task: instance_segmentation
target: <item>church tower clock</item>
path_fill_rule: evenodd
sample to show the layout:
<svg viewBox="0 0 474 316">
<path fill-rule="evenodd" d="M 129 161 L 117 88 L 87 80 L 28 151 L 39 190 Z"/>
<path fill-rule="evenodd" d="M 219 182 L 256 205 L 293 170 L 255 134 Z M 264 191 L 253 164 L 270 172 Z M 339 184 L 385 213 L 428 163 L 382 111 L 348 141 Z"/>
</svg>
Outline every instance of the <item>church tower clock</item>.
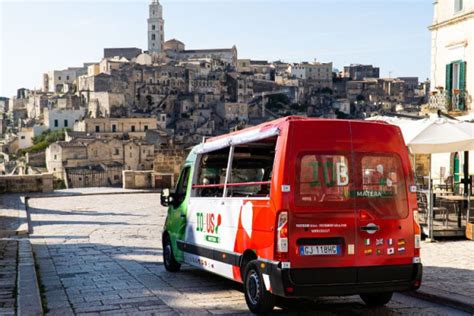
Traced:
<svg viewBox="0 0 474 316">
<path fill-rule="evenodd" d="M 148 31 L 148 50 L 151 54 L 152 52 L 158 53 L 162 52 L 163 48 L 164 40 L 164 27 L 163 12 L 162 7 L 158 0 L 152 0 L 149 6 Z"/>
</svg>

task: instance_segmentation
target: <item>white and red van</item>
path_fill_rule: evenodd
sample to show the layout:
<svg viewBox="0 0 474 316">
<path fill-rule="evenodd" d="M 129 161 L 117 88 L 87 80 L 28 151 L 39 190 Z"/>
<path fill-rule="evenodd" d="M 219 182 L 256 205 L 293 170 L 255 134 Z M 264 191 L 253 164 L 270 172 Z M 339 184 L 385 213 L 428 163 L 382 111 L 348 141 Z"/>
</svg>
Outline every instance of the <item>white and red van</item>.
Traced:
<svg viewBox="0 0 474 316">
<path fill-rule="evenodd" d="M 407 150 L 399 128 L 382 122 L 312 119 L 296 117 L 287 117 L 244 130 L 210 139 L 194 148 L 185 163 L 174 192 L 164 191 L 161 198 L 162 205 L 169 207 L 163 234 L 164 265 L 168 271 L 176 272 L 185 263 L 242 283 L 248 308 L 255 313 L 269 312 L 274 306 L 276 296 L 291 298 L 358 294 L 370 306 L 384 305 L 390 300 L 393 292 L 417 289 L 421 285 L 422 267 L 420 260 L 420 228 L 413 217 L 417 207 L 413 176 Z"/>
</svg>

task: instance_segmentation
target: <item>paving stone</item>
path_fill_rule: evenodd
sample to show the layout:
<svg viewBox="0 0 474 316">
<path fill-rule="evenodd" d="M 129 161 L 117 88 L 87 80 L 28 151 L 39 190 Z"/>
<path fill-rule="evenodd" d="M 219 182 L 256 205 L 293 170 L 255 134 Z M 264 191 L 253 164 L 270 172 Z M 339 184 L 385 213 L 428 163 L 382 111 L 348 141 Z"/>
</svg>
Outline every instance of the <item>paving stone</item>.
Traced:
<svg viewBox="0 0 474 316">
<path fill-rule="evenodd" d="M 184 265 L 180 273 L 172 274 L 165 271 L 162 260 L 161 234 L 167 211 L 159 205 L 159 194 L 132 194 L 128 195 L 107 195 L 41 198 L 31 198 L 29 204 L 33 228 L 32 241 L 46 291 L 46 297 L 57 298 L 59 303 L 54 303 L 48 299 L 49 314 L 66 315 L 121 315 L 193 315 L 228 314 L 249 315 L 240 286 L 233 282 Z M 295 304 L 296 314 L 347 315 L 377 315 L 376 311 L 366 308 L 358 297 L 328 298 L 304 304 Z M 462 315 L 457 311 L 397 294 L 383 311 L 384 315 L 410 314 L 415 315 L 443 315 L 447 314 Z M 65 297 L 70 305 L 67 309 L 60 306 L 66 301 L 58 299 Z M 423 255 L 425 266 L 428 259 Z M 277 312 L 286 314 L 278 307 Z M 469 266 L 462 269 L 473 270 Z M 444 256 L 441 251 L 437 256 Z M 453 258 L 449 260 L 462 260 Z"/>
</svg>

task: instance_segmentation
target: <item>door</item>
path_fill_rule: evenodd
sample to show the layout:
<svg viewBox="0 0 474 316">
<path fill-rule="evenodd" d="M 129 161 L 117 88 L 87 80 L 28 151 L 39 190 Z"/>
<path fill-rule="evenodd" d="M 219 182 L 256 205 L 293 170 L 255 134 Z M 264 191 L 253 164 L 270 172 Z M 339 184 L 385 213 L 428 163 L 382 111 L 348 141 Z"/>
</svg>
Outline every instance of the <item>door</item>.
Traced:
<svg viewBox="0 0 474 316">
<path fill-rule="evenodd" d="M 299 122 L 290 128 L 292 143 L 289 150 L 294 158 L 289 161 L 289 171 L 295 178 L 292 183 L 293 200 L 289 220 L 289 256 L 292 268 L 354 267 L 355 263 L 356 231 L 356 223 L 354 203 L 350 193 L 354 185 L 350 130 L 348 121 L 318 121 L 316 122 Z M 303 276 L 297 283 L 309 283 L 316 284 L 325 280 L 325 275 Z M 355 274 L 348 270 L 346 274 L 339 276 L 347 281 L 355 281 Z"/>
<path fill-rule="evenodd" d="M 183 255 L 181 251 L 179 251 L 176 242 L 178 240 L 182 240 L 185 232 L 187 211 L 187 205 L 189 198 L 191 178 L 191 166 L 185 166 L 180 175 L 173 198 L 172 205 L 169 207 L 166 227 L 173 243 L 173 249 L 176 259 L 183 261 Z"/>
<path fill-rule="evenodd" d="M 414 252 L 413 222 L 409 209 L 406 177 L 400 156 L 396 153 L 359 153 L 354 153 L 355 161 L 355 170 L 356 186 L 353 194 L 356 202 L 357 222 L 357 266 L 387 265 L 406 264 L 412 263 Z"/>
</svg>

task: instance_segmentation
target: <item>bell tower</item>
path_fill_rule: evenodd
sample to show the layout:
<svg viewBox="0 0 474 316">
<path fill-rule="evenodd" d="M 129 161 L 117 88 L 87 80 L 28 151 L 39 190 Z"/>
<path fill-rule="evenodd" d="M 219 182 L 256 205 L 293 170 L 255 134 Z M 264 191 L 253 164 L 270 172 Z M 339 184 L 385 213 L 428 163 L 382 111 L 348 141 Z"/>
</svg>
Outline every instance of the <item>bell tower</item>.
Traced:
<svg viewBox="0 0 474 316">
<path fill-rule="evenodd" d="M 157 53 L 162 52 L 163 48 L 164 40 L 164 27 L 163 12 L 162 7 L 158 0 L 152 0 L 149 6 L 148 31 L 148 51 Z"/>
</svg>

